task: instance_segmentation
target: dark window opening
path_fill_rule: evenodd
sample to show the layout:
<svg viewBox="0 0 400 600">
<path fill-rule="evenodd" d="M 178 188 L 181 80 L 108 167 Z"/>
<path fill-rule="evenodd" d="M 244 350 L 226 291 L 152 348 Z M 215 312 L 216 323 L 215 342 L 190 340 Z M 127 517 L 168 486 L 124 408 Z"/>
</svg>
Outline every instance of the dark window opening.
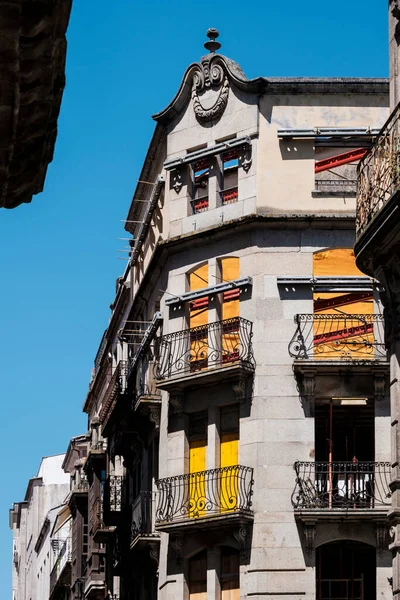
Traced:
<svg viewBox="0 0 400 600">
<path fill-rule="evenodd" d="M 341 541 L 323 545 L 316 550 L 317 582 L 317 600 L 376 600 L 376 549 L 360 542 Z"/>
<path fill-rule="evenodd" d="M 192 168 L 193 178 L 192 208 L 194 214 L 207 211 L 209 206 L 209 164 L 207 159 L 195 162 Z"/>
<path fill-rule="evenodd" d="M 222 190 L 220 191 L 221 201 L 223 205 L 235 203 L 238 199 L 238 166 L 239 168 L 238 154 L 238 150 L 231 150 L 223 155 L 222 160 Z"/>
</svg>

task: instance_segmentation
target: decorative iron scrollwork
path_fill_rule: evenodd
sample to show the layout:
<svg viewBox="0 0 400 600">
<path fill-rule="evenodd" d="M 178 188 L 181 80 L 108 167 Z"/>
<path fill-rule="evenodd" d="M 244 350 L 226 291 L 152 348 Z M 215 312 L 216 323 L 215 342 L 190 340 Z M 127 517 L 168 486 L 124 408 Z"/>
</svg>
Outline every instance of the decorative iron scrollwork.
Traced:
<svg viewBox="0 0 400 600">
<path fill-rule="evenodd" d="M 292 498 L 292 503 L 295 509 L 361 509 L 390 506 L 391 491 L 389 485 L 391 477 L 391 464 L 387 462 L 299 462 L 295 462 L 296 483 Z"/>
<path fill-rule="evenodd" d="M 200 519 L 204 517 L 234 513 L 239 513 L 251 515 L 253 479 L 253 468 L 236 465 L 228 467 L 181 475 L 158 480 L 156 484 L 158 489 L 158 504 L 156 512 L 156 524 L 173 523 L 189 519 Z"/>
<path fill-rule="evenodd" d="M 290 356 L 299 359 L 330 360 L 386 360 L 383 326 L 384 320 L 382 315 L 378 314 L 297 314 L 294 319 L 297 327 L 288 347 Z"/>
<path fill-rule="evenodd" d="M 235 317 L 206 325 L 172 333 L 162 336 L 159 340 L 159 354 L 155 368 L 155 379 L 165 379 L 175 375 L 182 375 L 204 370 L 213 367 L 229 365 L 240 362 L 250 370 L 254 369 L 255 364 L 252 345 L 252 323 L 240 317 Z"/>
</svg>

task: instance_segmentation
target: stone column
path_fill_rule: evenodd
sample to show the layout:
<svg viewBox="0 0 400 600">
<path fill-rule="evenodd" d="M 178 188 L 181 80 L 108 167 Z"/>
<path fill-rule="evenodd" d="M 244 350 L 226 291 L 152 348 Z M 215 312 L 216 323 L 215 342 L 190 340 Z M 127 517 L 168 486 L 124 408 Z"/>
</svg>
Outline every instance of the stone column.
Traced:
<svg viewBox="0 0 400 600">
<path fill-rule="evenodd" d="M 220 564 L 221 557 L 220 556 L 220 549 L 217 547 L 212 547 L 208 549 L 207 558 L 207 600 L 218 600 L 221 596 L 221 592 L 220 583 L 218 575 Z"/>
<path fill-rule="evenodd" d="M 392 430 L 391 434 L 392 448 L 391 456 L 392 468 L 392 476 L 390 485 L 392 493 L 392 507 L 389 513 L 391 528 L 390 526 L 391 543 L 389 547 L 393 555 L 393 598 L 400 598 L 400 340 L 394 339 L 390 346 L 390 386 L 391 420 Z"/>
<path fill-rule="evenodd" d="M 389 0 L 389 38 L 390 60 L 390 108 L 392 112 L 400 100 L 400 86 L 399 75 L 400 53 L 400 0 Z"/>
<path fill-rule="evenodd" d="M 386 256 L 381 261 L 384 266 L 378 265 L 375 270 L 377 278 L 384 286 L 385 290 L 381 295 L 382 302 L 384 307 L 385 331 L 385 343 L 389 350 L 390 370 L 390 403 L 391 425 L 391 453 L 392 473 L 390 487 L 392 494 L 392 506 L 389 512 L 391 541 L 389 548 L 392 553 L 392 559 L 393 577 L 392 581 L 393 593 L 393 598 L 400 600 L 400 269 L 400 257 L 394 250 L 390 259 Z"/>
</svg>

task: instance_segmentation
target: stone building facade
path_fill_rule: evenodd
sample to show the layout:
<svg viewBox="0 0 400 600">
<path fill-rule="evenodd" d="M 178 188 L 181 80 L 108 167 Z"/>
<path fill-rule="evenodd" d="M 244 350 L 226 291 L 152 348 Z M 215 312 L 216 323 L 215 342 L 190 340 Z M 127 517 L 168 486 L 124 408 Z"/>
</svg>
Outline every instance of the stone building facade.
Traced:
<svg viewBox="0 0 400 600">
<path fill-rule="evenodd" d="M 99 346 L 84 409 L 88 416 L 89 434 L 72 439 L 63 466 L 72 479 L 68 504 L 72 517 L 71 576 L 64 586 L 72 599 L 172 600 L 308 599 L 312 600 L 391 598 L 392 570 L 388 536 L 391 470 L 389 376 L 379 284 L 356 268 L 354 253 L 357 164 L 368 152 L 389 112 L 389 81 L 366 79 L 247 79 L 238 64 L 219 53 L 218 31 L 208 30 L 207 54 L 187 69 L 175 99 L 155 117 L 156 125 L 125 225 L 132 237 L 127 267 L 117 283 L 110 321 Z"/>
<path fill-rule="evenodd" d="M 62 469 L 63 455 L 58 455 L 43 458 L 36 478 L 30 479 L 25 496 L 24 501 L 16 503 L 10 511 L 10 527 L 13 533 L 13 559 L 12 586 L 13 600 L 48 600 L 50 592 L 50 574 L 54 565 L 55 555 L 54 548 L 51 543 L 51 533 L 58 514 L 68 493 L 69 485 L 69 478 Z"/>
</svg>

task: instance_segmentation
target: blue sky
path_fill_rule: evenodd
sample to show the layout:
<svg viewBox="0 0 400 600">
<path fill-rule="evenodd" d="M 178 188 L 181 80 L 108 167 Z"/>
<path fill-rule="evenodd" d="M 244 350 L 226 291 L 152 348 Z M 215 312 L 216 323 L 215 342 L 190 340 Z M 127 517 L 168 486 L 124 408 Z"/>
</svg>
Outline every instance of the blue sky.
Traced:
<svg viewBox="0 0 400 600">
<path fill-rule="evenodd" d="M 75 0 L 68 33 L 67 82 L 59 123 L 59 132 L 53 164 L 49 166 L 45 189 L 31 204 L 0 213 L 0 279 L 3 285 L 0 300 L 0 348 L 2 413 L 0 439 L 3 469 L 0 502 L 0 598 L 11 598 L 11 535 L 8 531 L 8 510 L 12 503 L 23 499 L 29 478 L 36 474 L 42 456 L 65 452 L 70 436 L 86 432 L 86 416 L 81 412 L 98 343 L 107 324 L 117 276 L 124 270 L 126 262 L 117 259 L 124 243 L 117 237 L 125 237 L 123 225 L 154 125 L 150 115 L 164 108 L 175 95 L 186 67 L 204 53 L 205 30 L 211 26 L 219 28 L 222 53 L 238 61 L 248 76 L 333 76 L 386 77 L 388 73 L 386 3 L 369 0 L 362 2 L 338 0 L 333 4 L 312 0 L 291 3 L 254 0 L 250 3 L 235 0 L 206 3 L 177 0 L 139 2 L 135 0 Z"/>
</svg>

